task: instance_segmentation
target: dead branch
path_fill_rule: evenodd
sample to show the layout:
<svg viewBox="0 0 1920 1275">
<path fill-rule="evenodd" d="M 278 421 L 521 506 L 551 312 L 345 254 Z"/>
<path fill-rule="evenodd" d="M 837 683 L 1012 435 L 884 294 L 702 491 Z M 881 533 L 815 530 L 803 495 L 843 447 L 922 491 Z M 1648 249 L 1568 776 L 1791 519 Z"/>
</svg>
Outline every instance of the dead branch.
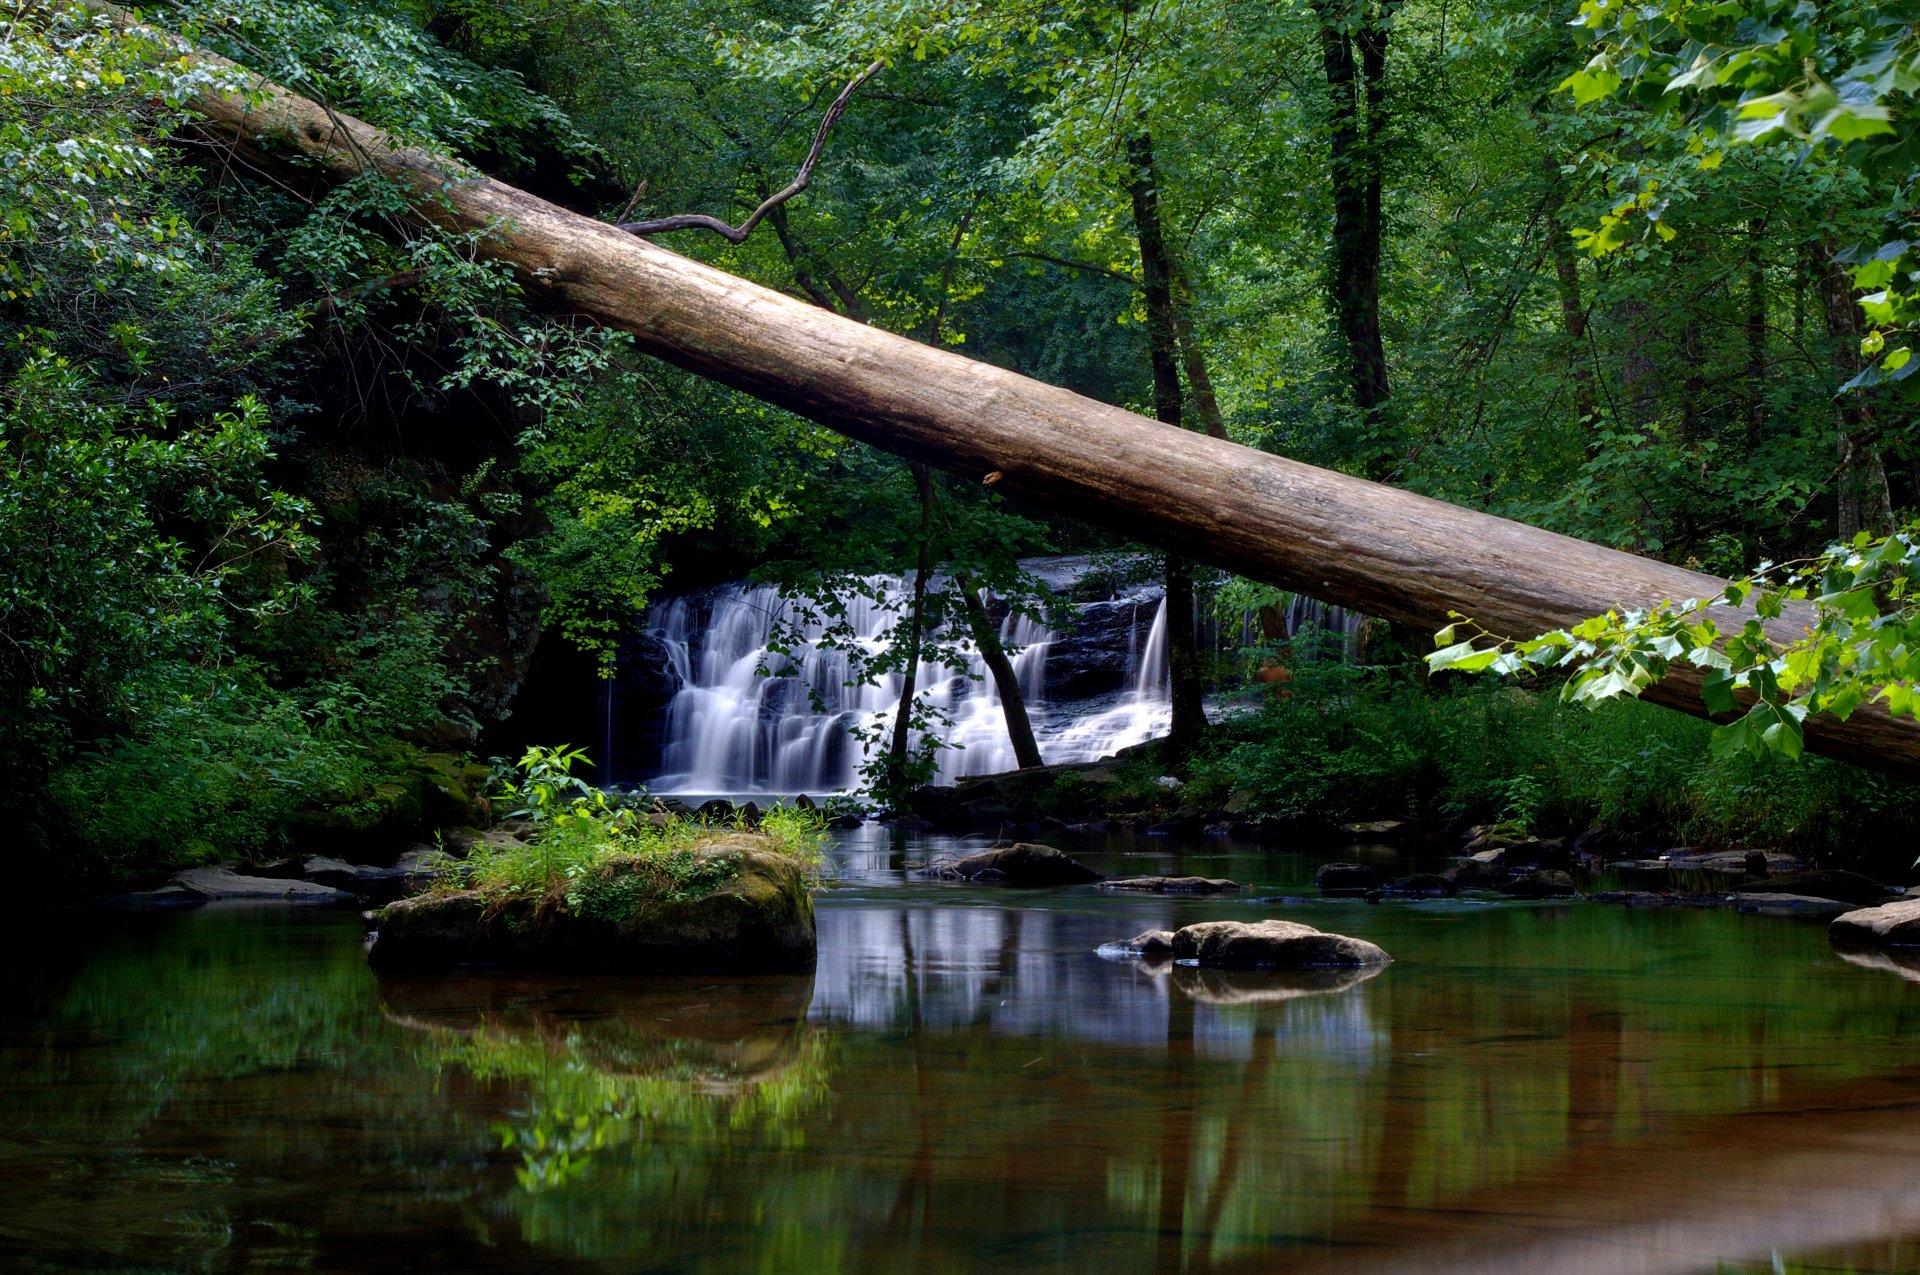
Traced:
<svg viewBox="0 0 1920 1275">
<path fill-rule="evenodd" d="M 814 135 L 810 149 L 792 182 L 766 199 L 736 228 L 715 217 L 703 214 L 680 214 L 652 220 L 617 223 L 617 228 L 640 237 L 686 229 L 705 229 L 715 232 L 733 244 L 743 243 L 758 223 L 771 211 L 806 189 L 829 134 L 859 88 L 884 67 L 884 60 L 876 60 L 850 81 L 826 111 Z"/>
</svg>

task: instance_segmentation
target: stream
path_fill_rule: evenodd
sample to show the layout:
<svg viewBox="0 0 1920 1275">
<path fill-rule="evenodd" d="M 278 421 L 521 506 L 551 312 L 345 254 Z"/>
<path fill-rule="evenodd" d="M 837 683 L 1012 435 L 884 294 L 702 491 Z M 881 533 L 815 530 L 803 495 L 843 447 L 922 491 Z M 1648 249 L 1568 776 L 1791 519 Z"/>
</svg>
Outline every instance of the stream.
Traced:
<svg viewBox="0 0 1920 1275">
<path fill-rule="evenodd" d="M 1240 897 L 1189 900 L 917 882 L 904 866 L 958 843 L 867 828 L 845 835 L 818 903 L 820 962 L 812 974 L 761 978 L 574 978 L 482 973 L 382 981 L 365 967 L 354 913 L 216 905 L 170 915 L 75 914 L 54 940 L 8 956 L 0 1012 L 0 1269 L 101 1271 L 1138 1272 L 1526 1272 L 1907 1271 L 1920 1269 L 1920 989 L 1896 973 L 1852 964 L 1830 951 L 1822 926 L 1716 911 L 1453 900 L 1370 904 L 1307 898 L 1320 856 L 1144 839 L 1059 844 L 1105 872 L 1225 875 L 1255 887 Z M 1271 915 L 1372 939 L 1397 958 L 1378 975 L 1315 980 L 1111 962 L 1095 948 L 1150 927 Z"/>
</svg>

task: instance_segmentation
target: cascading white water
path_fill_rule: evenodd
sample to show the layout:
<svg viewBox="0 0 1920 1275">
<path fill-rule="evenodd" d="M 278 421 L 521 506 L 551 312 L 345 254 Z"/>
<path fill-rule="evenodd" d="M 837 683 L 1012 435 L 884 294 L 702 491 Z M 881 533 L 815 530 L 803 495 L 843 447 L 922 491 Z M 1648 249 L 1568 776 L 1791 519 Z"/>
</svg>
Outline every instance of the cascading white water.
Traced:
<svg viewBox="0 0 1920 1275">
<path fill-rule="evenodd" d="M 729 585 L 698 595 L 665 600 L 649 615 L 648 634 L 662 646 L 680 687 L 666 706 L 659 773 L 647 785 L 658 793 L 823 793 L 856 788 L 862 753 L 853 730 L 891 722 L 901 695 L 901 677 L 893 674 L 872 685 L 850 685 L 848 653 L 825 642 L 824 625 L 811 625 L 789 655 L 771 653 L 768 644 L 788 607 L 775 587 Z M 1134 602 L 1128 689 L 1082 712 L 1047 702 L 1045 664 L 1056 634 L 1025 617 L 1009 616 L 999 630 L 1003 645 L 1018 649 L 1011 659 L 1043 758 L 1050 763 L 1092 760 L 1165 732 L 1169 716 L 1164 602 L 1143 596 Z M 997 691 L 981 657 L 963 642 L 970 655 L 967 672 L 923 661 L 916 672 L 917 694 L 950 718 L 938 756 L 940 780 L 1012 769 L 1016 764 Z M 875 578 L 882 600 L 848 597 L 848 623 L 865 651 L 878 654 L 907 592 L 898 578 Z"/>
<path fill-rule="evenodd" d="M 1361 628 L 1365 619 L 1363 615 L 1301 595 L 1294 595 L 1287 605 L 1285 619 L 1288 639 L 1297 638 L 1310 629 L 1318 632 L 1326 641 L 1329 649 L 1298 653 L 1307 657 L 1331 655 L 1337 651 L 1344 660 L 1351 663 L 1359 656 Z"/>
</svg>

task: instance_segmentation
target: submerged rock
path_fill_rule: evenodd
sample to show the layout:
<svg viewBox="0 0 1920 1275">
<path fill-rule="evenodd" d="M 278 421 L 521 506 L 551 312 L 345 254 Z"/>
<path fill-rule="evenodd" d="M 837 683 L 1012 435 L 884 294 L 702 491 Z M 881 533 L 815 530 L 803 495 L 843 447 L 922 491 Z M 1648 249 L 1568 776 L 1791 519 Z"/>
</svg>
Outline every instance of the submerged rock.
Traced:
<svg viewBox="0 0 1920 1275">
<path fill-rule="evenodd" d="M 1380 965 L 1392 959 L 1381 948 L 1364 940 L 1323 932 L 1303 924 L 1274 919 L 1250 923 L 1233 921 L 1204 922 L 1182 928 L 1173 936 L 1173 954 L 1176 960 L 1191 960 L 1202 966 L 1226 968 L 1300 969 Z"/>
<path fill-rule="evenodd" d="M 367 959 L 380 969 L 439 969 L 468 964 L 603 973 L 706 972 L 773 972 L 805 967 L 817 953 L 810 876 L 801 862 L 770 850 L 759 836 L 741 833 L 715 839 L 695 852 L 705 864 L 731 868 L 731 874 L 698 897 L 674 897 L 648 878 L 639 859 L 614 859 L 598 874 L 541 897 L 507 896 L 475 890 L 430 894 L 392 903 L 375 915 L 377 928 Z"/>
<path fill-rule="evenodd" d="M 934 878 L 994 882 L 1019 886 L 1046 886 L 1103 881 L 1105 876 L 1054 848 L 1033 843 L 1016 843 L 1007 847 L 987 850 L 955 859 L 938 860 L 923 869 L 923 874 Z"/>
<path fill-rule="evenodd" d="M 1378 885 L 1378 876 L 1374 869 L 1364 864 L 1349 862 L 1335 862 L 1322 865 L 1315 874 L 1315 884 L 1321 892 L 1331 894 L 1361 894 Z"/>
<path fill-rule="evenodd" d="M 1834 947 L 1842 948 L 1920 947 L 1920 899 L 1903 899 L 1892 903 L 1849 911 L 1834 919 L 1829 928 L 1829 938 Z"/>
<path fill-rule="evenodd" d="M 1160 893 L 1178 893 L 1205 894 L 1234 892 L 1243 888 L 1232 880 L 1192 876 L 1170 877 L 1164 875 L 1106 880 L 1100 887 L 1106 890 Z"/>
</svg>

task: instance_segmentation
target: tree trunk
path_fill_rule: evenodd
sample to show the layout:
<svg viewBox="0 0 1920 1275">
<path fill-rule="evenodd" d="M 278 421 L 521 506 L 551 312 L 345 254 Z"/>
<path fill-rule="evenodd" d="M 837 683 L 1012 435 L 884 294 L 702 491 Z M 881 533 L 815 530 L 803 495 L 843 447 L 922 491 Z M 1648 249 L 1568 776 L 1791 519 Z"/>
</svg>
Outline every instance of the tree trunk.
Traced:
<svg viewBox="0 0 1920 1275">
<path fill-rule="evenodd" d="M 1876 441 L 1877 433 L 1865 393 L 1847 390 L 1837 397 L 1836 535 L 1845 541 L 1862 530 L 1879 536 L 1894 528 L 1887 474 Z M 1823 245 L 1819 252 L 1821 298 L 1839 379 L 1844 381 L 1858 374 L 1866 365 L 1860 350 L 1864 319 L 1856 301 L 1851 275 Z"/>
<path fill-rule="evenodd" d="M 1384 437 L 1386 403 L 1390 394 L 1379 301 L 1383 203 L 1382 143 L 1387 118 L 1385 108 L 1385 64 L 1388 36 L 1385 19 L 1395 5 L 1366 0 L 1314 0 L 1330 104 L 1329 159 L 1334 215 L 1330 301 L 1346 356 L 1353 402 L 1366 422 L 1370 452 L 1364 459 L 1366 476 L 1379 480 L 1391 474 L 1399 459 Z"/>
<path fill-rule="evenodd" d="M 1755 218 L 1748 223 L 1748 272 L 1746 293 L 1747 311 L 1744 324 L 1746 344 L 1745 452 L 1749 461 L 1757 454 L 1764 440 L 1766 424 L 1766 399 L 1765 394 L 1768 360 L 1768 292 L 1762 241 L 1766 225 L 1766 218 Z"/>
<path fill-rule="evenodd" d="M 1155 422 L 1116 407 L 862 325 L 686 258 L 421 151 L 263 80 L 242 97 L 205 89 L 191 100 L 207 140 L 230 146 L 237 161 L 300 181 L 349 179 L 371 168 L 415 192 L 419 219 L 459 233 L 480 233 L 483 253 L 510 266 L 530 297 L 552 310 L 628 332 L 640 349 L 884 450 L 941 468 L 1243 575 L 1381 617 L 1437 629 L 1452 612 L 1466 613 L 1496 632 L 1521 636 L 1573 624 L 1595 613 L 1717 593 L 1725 583 L 1711 577 Z M 1904 775 L 1920 776 L 1920 726 L 1868 705 L 1843 722 L 1821 715 L 1806 723 L 1809 749 Z M 1700 713 L 1699 677 L 1682 666 L 1647 691 L 1649 700 Z M 1806 604 L 1794 603 L 1769 629 L 1788 641 L 1810 621 Z M 180 54 L 211 68 L 233 65 L 182 44 Z M 134 21 L 125 11 L 97 5 L 119 23 Z"/>
<path fill-rule="evenodd" d="M 1148 343 L 1153 376 L 1156 417 L 1167 425 L 1183 427 L 1183 398 L 1179 368 L 1179 343 L 1172 291 L 1173 274 L 1159 215 L 1157 179 L 1150 136 L 1144 132 L 1129 139 L 1128 150 L 1133 173 L 1129 191 L 1142 266 L 1142 290 L 1148 317 Z M 1174 759 L 1186 756 L 1205 735 L 1208 725 L 1203 706 L 1203 678 L 1197 651 L 1192 564 L 1180 555 L 1169 552 L 1165 564 L 1165 594 L 1171 708 L 1167 747 Z"/>
<path fill-rule="evenodd" d="M 978 591 L 966 575 L 957 575 L 954 582 L 961 592 L 971 633 L 994 682 L 1002 706 L 1010 741 L 1014 749 L 1018 768 L 1025 769 L 1044 765 L 1032 728 L 1016 673 Z"/>
<path fill-rule="evenodd" d="M 1591 364 L 1586 347 L 1587 321 L 1573 244 L 1565 229 L 1556 222 L 1549 229 L 1563 323 L 1568 342 L 1575 414 L 1582 432 L 1589 437 L 1588 447 L 1589 455 L 1596 449 L 1591 436 L 1598 416 L 1598 403 Z"/>
<path fill-rule="evenodd" d="M 892 765 L 892 777 L 897 780 L 905 773 L 912 706 L 915 695 L 924 621 L 926 591 L 931 568 L 932 527 L 934 500 L 934 490 L 930 468 L 922 462 L 910 465 L 919 492 L 921 512 L 918 554 L 909 618 L 908 643 L 904 664 L 902 691 L 893 726 L 889 755 Z"/>
</svg>

